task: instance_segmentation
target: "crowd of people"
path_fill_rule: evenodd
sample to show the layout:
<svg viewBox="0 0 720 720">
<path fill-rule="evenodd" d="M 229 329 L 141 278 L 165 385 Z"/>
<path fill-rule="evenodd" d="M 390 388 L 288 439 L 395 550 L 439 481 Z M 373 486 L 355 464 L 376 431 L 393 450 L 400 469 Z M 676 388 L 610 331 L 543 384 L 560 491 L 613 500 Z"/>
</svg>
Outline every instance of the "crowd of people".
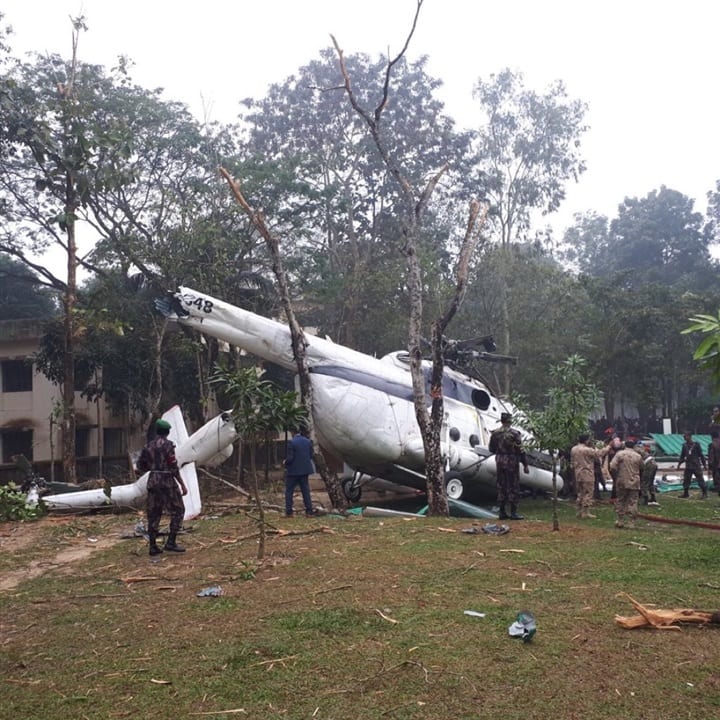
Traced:
<svg viewBox="0 0 720 720">
<path fill-rule="evenodd" d="M 615 525 L 619 528 L 634 527 L 640 504 L 659 506 L 655 492 L 655 479 L 659 467 L 649 444 L 630 438 L 623 440 L 617 433 L 603 441 L 594 441 L 589 432 L 579 435 L 577 442 L 565 456 L 563 469 L 564 491 L 567 496 L 575 495 L 577 516 L 582 519 L 595 517 L 590 510 L 608 484 L 612 484 L 610 499 L 614 502 L 616 517 Z M 720 427 L 711 430 L 711 440 L 706 456 L 700 444 L 688 430 L 683 435 L 683 443 L 676 468 L 680 470 L 684 463 L 681 498 L 689 498 L 690 487 L 694 479 L 700 489 L 702 500 L 708 497 L 709 482 L 720 494 Z"/>
<path fill-rule="evenodd" d="M 563 493 L 567 496 L 574 495 L 578 519 L 593 519 L 592 507 L 611 483 L 611 499 L 614 503 L 617 528 L 634 527 L 640 503 L 658 506 L 655 493 L 655 482 L 658 466 L 649 445 L 602 423 L 605 440 L 594 440 L 591 433 L 580 434 L 575 445 L 561 455 L 561 475 L 563 479 Z M 182 525 L 183 511 L 182 496 L 187 493 L 175 456 L 175 447 L 168 437 L 170 426 L 164 419 L 155 423 L 156 436 L 143 448 L 136 467 L 138 474 L 149 470 L 147 509 L 150 556 L 166 551 L 185 552 L 177 543 L 176 537 Z M 520 433 L 512 427 L 512 414 L 502 413 L 500 427 L 491 433 L 488 450 L 495 455 L 499 519 L 523 520 L 517 509 L 520 495 L 520 466 L 527 475 L 529 468 Z M 682 498 L 688 498 L 691 483 L 696 480 L 704 500 L 709 495 L 705 472 L 715 488 L 720 494 L 720 405 L 712 409 L 709 426 L 711 439 L 706 456 L 690 431 L 685 432 L 677 469 L 684 465 Z M 286 461 L 285 514 L 290 518 L 294 515 L 293 500 L 295 491 L 299 486 L 307 516 L 315 515 L 309 489 L 308 477 L 314 470 L 311 442 L 304 428 L 298 428 L 290 442 Z M 162 513 L 170 516 L 169 538 L 162 549 L 156 544 Z"/>
</svg>

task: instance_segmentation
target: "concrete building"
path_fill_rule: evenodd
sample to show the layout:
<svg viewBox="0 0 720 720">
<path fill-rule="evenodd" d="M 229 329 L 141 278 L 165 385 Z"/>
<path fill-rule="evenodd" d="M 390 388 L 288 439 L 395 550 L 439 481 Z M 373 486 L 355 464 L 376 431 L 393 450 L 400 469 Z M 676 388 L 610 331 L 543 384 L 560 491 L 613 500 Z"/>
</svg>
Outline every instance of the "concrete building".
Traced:
<svg viewBox="0 0 720 720">
<path fill-rule="evenodd" d="M 21 454 L 34 463 L 35 470 L 47 479 L 62 480 L 62 433 L 56 419 L 62 396 L 61 389 L 36 370 L 31 357 L 37 352 L 42 334 L 42 323 L 29 320 L 0 321 L 0 482 L 15 478 L 13 456 Z M 129 467 L 128 450 L 138 450 L 144 442 L 143 433 L 137 421 L 129 417 L 127 411 L 119 415 L 112 412 L 102 400 L 87 400 L 78 389 L 75 395 L 76 423 L 76 450 L 78 477 L 84 479 L 117 475 L 127 471 Z"/>
</svg>

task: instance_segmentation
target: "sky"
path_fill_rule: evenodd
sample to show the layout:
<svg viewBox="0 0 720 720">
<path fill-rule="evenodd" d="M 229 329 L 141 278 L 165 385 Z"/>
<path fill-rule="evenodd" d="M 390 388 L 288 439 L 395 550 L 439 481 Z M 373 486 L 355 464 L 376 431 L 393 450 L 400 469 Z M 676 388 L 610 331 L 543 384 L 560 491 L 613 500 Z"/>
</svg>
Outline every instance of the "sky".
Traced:
<svg viewBox="0 0 720 720">
<path fill-rule="evenodd" d="M 542 93 L 555 80 L 563 80 L 569 96 L 587 102 L 589 131 L 582 137 L 582 152 L 588 166 L 579 183 L 571 185 L 559 213 L 547 219 L 560 235 L 576 212 L 595 211 L 613 218 L 624 197 L 642 197 L 664 185 L 694 198 L 697 210 L 705 212 L 706 196 L 720 178 L 720 97 L 718 83 L 717 29 L 720 25 L 720 4 L 711 0 L 603 0 L 501 0 L 425 0 L 407 58 L 428 55 L 428 73 L 443 80 L 440 97 L 460 128 L 476 128 L 480 114 L 471 94 L 475 81 L 507 67 L 523 73 L 526 86 Z M 270 83 L 281 82 L 332 44 L 332 34 L 345 53 L 398 54 L 409 32 L 417 0 L 210 0 L 182 3 L 159 0 L 3 0 L 0 10 L 15 31 L 10 44 L 16 56 L 28 51 L 71 53 L 71 17 L 84 16 L 89 30 L 80 36 L 79 59 L 112 67 L 120 54 L 134 61 L 133 80 L 146 88 L 164 87 L 166 98 L 185 102 L 200 119 L 234 122 L 242 97 L 263 97 Z"/>
</svg>

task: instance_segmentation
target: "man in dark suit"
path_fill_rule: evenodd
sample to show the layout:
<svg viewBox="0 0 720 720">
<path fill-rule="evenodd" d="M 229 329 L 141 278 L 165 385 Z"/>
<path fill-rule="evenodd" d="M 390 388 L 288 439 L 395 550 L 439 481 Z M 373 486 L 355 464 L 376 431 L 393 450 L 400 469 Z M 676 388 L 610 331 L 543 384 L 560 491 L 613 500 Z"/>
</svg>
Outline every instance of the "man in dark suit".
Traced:
<svg viewBox="0 0 720 720">
<path fill-rule="evenodd" d="M 691 432 L 687 431 L 684 434 L 684 442 L 682 446 L 680 457 L 677 466 L 678 470 L 684 461 L 685 467 L 683 478 L 683 492 L 680 497 L 685 498 L 689 498 L 689 489 L 694 476 L 702 492 L 702 498 L 707 499 L 707 488 L 704 477 L 704 471 L 707 466 L 706 459 L 698 442 L 693 440 Z"/>
<path fill-rule="evenodd" d="M 285 461 L 286 472 L 285 485 L 285 513 L 287 517 L 293 517 L 293 498 L 296 486 L 300 485 L 306 516 L 313 516 L 317 512 L 313 509 L 309 486 L 309 475 L 315 471 L 313 463 L 313 450 L 311 442 L 307 435 L 307 430 L 303 428 L 296 431 L 288 446 L 287 457 Z"/>
</svg>

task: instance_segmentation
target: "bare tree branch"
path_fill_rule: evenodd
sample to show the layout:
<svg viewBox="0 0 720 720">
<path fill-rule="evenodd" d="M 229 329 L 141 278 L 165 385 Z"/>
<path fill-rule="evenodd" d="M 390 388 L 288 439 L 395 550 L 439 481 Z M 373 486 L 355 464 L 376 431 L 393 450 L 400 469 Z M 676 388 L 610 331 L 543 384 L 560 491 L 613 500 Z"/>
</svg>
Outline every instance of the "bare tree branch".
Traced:
<svg viewBox="0 0 720 720">
<path fill-rule="evenodd" d="M 313 392 L 305 350 L 307 346 L 305 335 L 295 316 L 291 303 L 286 274 L 282 265 L 278 239 L 268 229 L 263 213 L 254 209 L 246 200 L 238 184 L 226 169 L 222 167 L 218 171 L 228 183 L 235 198 L 250 220 L 252 224 L 264 239 L 271 255 L 273 271 L 277 281 L 281 303 L 285 312 L 290 330 L 292 347 L 298 371 L 302 401 L 306 411 L 309 432 L 313 445 L 315 466 L 325 483 L 331 501 L 336 509 L 343 510 L 347 508 L 347 502 L 337 477 L 330 471 L 320 448 L 315 431 L 312 412 L 313 402 Z"/>
</svg>

